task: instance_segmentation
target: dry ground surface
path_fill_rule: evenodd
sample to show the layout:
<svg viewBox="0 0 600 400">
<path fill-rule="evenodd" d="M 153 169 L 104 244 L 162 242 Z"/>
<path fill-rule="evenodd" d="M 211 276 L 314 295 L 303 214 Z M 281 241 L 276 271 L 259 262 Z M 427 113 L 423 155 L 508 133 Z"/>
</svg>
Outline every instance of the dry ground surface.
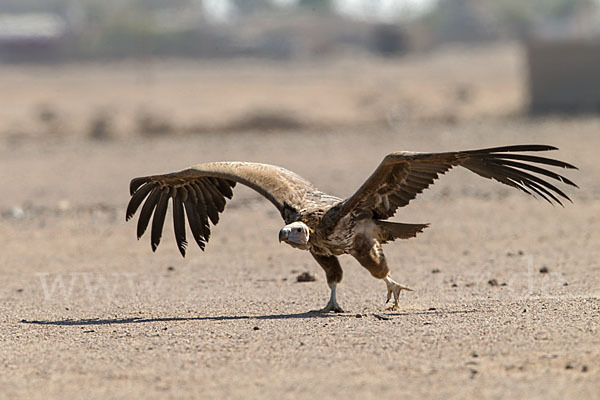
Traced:
<svg viewBox="0 0 600 400">
<path fill-rule="evenodd" d="M 4 118 L 0 150 L 0 398 L 391 398 L 600 398 L 600 251 L 599 247 L 600 189 L 597 150 L 600 146 L 600 118 L 528 120 L 515 114 L 521 105 L 515 53 L 501 49 L 493 55 L 480 54 L 470 78 L 482 97 L 468 106 L 445 99 L 453 108 L 447 119 L 434 105 L 421 113 L 376 99 L 401 113 L 382 124 L 376 114 L 337 103 L 355 101 L 322 88 L 308 72 L 303 103 L 288 109 L 306 117 L 311 126 L 286 132 L 226 131 L 199 134 L 181 130 L 207 110 L 188 104 L 176 120 L 176 133 L 149 138 L 120 125 L 111 140 L 88 139 L 84 122 L 95 105 L 110 104 L 121 113 L 144 102 L 133 99 L 145 90 L 129 78 L 108 88 L 110 71 L 99 72 L 98 66 L 80 66 L 75 72 L 54 78 L 51 70 L 41 69 L 2 98 Z M 419 237 L 385 246 L 395 279 L 415 290 L 403 295 L 400 312 L 384 311 L 385 287 L 350 257 L 341 258 L 345 274 L 338 298 L 348 313 L 323 316 L 306 311 L 323 306 L 329 296 L 323 273 L 308 254 L 276 242 L 282 222 L 273 206 L 248 189 L 238 186 L 204 253 L 192 245 L 185 260 L 179 256 L 169 223 L 157 253 L 152 255 L 148 237 L 135 241 L 135 223 L 123 221 L 130 177 L 170 171 L 208 160 L 242 160 L 273 163 L 295 171 L 326 191 L 341 196 L 351 195 L 389 150 L 444 151 L 516 143 L 550 143 L 562 148 L 555 156 L 578 165 L 581 171 L 565 171 L 582 189 L 568 189 L 575 203 L 557 208 L 465 171 L 452 171 L 393 218 L 398 221 L 432 223 Z M 50 99 L 77 117 L 63 136 L 44 131 L 27 113 Z M 161 85 L 158 101 L 180 103 L 181 82 L 169 71 L 157 74 L 156 81 L 175 79 L 172 89 Z M 398 63 L 399 77 L 427 80 L 413 59 Z M 241 90 L 218 100 L 217 125 L 226 126 L 228 98 L 236 108 L 236 93 L 259 93 Z M 462 57 L 444 55 L 420 66 L 439 75 L 444 63 L 464 63 Z M 495 69 L 514 71 L 486 85 L 484 77 Z M 336 65 L 329 75 L 344 71 L 368 81 L 352 66 Z M 296 283 L 297 274 L 308 271 L 318 276 L 315 282 Z M 392 64 L 382 63 L 379 79 L 392 81 Z M 6 89 L 14 83 L 7 76 L 22 73 L 8 68 L 0 77 Z M 245 74 L 255 83 L 265 72 L 256 67 Z M 502 81 L 506 96 L 487 96 Z M 269 66 L 283 83 L 286 68 Z M 343 126 L 336 112 L 356 118 Z M 313 95 L 330 93 L 317 104 L 311 102 Z M 405 111 L 407 123 L 394 122 Z M 439 86 L 455 87 L 457 78 Z M 78 89 L 68 85 L 81 78 Z M 382 86 L 382 96 L 393 96 Z M 294 98 L 281 95 L 284 104 Z M 248 100 L 242 108 L 257 104 Z"/>
</svg>

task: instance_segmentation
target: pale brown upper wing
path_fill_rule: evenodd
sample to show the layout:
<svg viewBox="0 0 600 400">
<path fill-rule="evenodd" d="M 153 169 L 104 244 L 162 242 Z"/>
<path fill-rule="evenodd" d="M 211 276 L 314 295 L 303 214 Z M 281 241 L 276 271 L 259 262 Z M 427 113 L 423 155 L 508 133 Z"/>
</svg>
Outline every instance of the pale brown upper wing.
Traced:
<svg viewBox="0 0 600 400">
<path fill-rule="evenodd" d="M 566 194 L 546 180 L 535 174 L 549 177 L 577 188 L 575 183 L 556 173 L 539 166 L 548 165 L 564 168 L 577 169 L 573 165 L 553 159 L 525 154 L 513 154 L 517 152 L 529 152 L 557 150 L 554 146 L 540 145 L 517 145 L 459 152 L 433 153 L 398 152 L 387 155 L 376 170 L 358 190 L 358 191 L 342 203 L 338 218 L 351 212 L 356 214 L 368 216 L 377 219 L 385 219 L 391 217 L 398 208 L 406 205 L 440 176 L 454 166 L 462 166 L 486 178 L 493 179 L 528 193 L 537 195 L 551 203 L 555 202 L 562 205 L 559 196 L 571 201 Z"/>
<path fill-rule="evenodd" d="M 131 198 L 127 208 L 126 221 L 133 217 L 140 205 L 144 202 L 138 219 L 137 232 L 138 239 L 143 235 L 153 214 L 151 233 L 151 243 L 153 252 L 159 245 L 169 200 L 172 198 L 174 231 L 178 247 L 184 257 L 187 246 L 185 222 L 185 214 L 195 240 L 202 250 L 210 236 L 209 220 L 216 225 L 228 199 L 233 195 L 232 189 L 237 182 L 247 185 L 264 196 L 276 206 L 285 220 L 304 207 L 304 198 L 319 191 L 311 183 L 292 172 L 280 167 L 264 164 L 241 162 L 216 162 L 196 165 L 180 172 L 135 178 L 130 183 Z"/>
</svg>

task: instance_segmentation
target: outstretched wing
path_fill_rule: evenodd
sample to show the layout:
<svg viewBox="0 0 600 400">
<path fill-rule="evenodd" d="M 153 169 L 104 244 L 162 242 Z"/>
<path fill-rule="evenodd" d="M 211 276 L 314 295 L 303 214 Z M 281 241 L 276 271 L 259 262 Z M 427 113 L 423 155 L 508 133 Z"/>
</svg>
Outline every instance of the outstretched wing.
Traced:
<svg viewBox="0 0 600 400">
<path fill-rule="evenodd" d="M 517 145 L 459 152 L 433 153 L 399 152 L 387 155 L 379 166 L 355 194 L 344 201 L 337 217 L 340 218 L 350 212 L 378 219 L 390 218 L 398 208 L 406 205 L 440 176 L 455 166 L 462 166 L 483 177 L 496 180 L 532 195 L 537 195 L 551 203 L 555 202 L 561 205 L 560 197 L 571 201 L 566 194 L 547 180 L 542 179 L 538 174 L 577 187 L 575 183 L 564 177 L 539 165 L 548 165 L 562 168 L 577 169 L 574 165 L 553 159 L 525 154 L 512 154 L 516 152 L 529 152 L 557 150 L 556 147 L 544 145 Z"/>
<path fill-rule="evenodd" d="M 219 214 L 225 209 L 226 199 L 231 199 L 233 194 L 232 189 L 238 182 L 251 187 L 272 202 L 278 209 L 285 221 L 302 208 L 306 197 L 319 191 L 312 184 L 294 173 L 283 168 L 264 164 L 241 162 L 216 162 L 196 165 L 180 172 L 135 178 L 130 183 L 131 198 L 127 208 L 126 220 L 132 218 L 143 201 L 137 227 L 138 239 L 144 234 L 152 216 L 151 239 L 152 251 L 156 249 L 160 242 L 169 199 L 172 199 L 173 211 L 174 233 L 180 253 L 184 256 L 187 246 L 185 222 L 185 214 L 196 244 L 203 250 L 210 237 L 209 219 L 215 226 L 219 220 Z"/>
</svg>

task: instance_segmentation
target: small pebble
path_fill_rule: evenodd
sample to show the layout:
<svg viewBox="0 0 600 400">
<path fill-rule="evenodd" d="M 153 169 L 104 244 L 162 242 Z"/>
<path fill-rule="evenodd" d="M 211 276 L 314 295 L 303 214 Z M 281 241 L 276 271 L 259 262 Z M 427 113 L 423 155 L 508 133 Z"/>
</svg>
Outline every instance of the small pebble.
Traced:
<svg viewBox="0 0 600 400">
<path fill-rule="evenodd" d="M 428 307 L 428 311 L 434 311 L 438 310 L 434 307 L 430 307 L 429 309 Z"/>
<path fill-rule="evenodd" d="M 255 326 L 254 325 L 253 330 L 255 330 L 256 331 L 261 329 L 257 326 Z"/>
<path fill-rule="evenodd" d="M 586 372 L 588 371 L 588 367 L 587 365 L 583 365 L 581 369 L 581 372 Z"/>
<path fill-rule="evenodd" d="M 547 273 L 549 272 L 549 268 L 548 270 L 547 266 L 542 266 L 544 267 L 540 268 L 539 272 L 543 274 Z"/>
<path fill-rule="evenodd" d="M 567 363 L 565 367 L 565 369 L 573 369 L 573 365 L 571 363 Z"/>
<path fill-rule="evenodd" d="M 312 274 L 309 272 L 303 272 L 297 276 L 297 282 L 311 282 L 316 281 L 316 277 Z"/>
<path fill-rule="evenodd" d="M 441 269 L 435 268 L 433 269 L 432 269 L 431 273 L 434 274 L 442 272 L 439 270 Z"/>
<path fill-rule="evenodd" d="M 355 317 L 358 318 L 362 318 L 362 315 L 360 314 L 356 314 Z"/>
<path fill-rule="evenodd" d="M 490 279 L 488 282 L 489 285 L 492 286 L 498 286 L 499 284 L 497 280 L 497 279 L 493 278 L 495 279 Z"/>
<path fill-rule="evenodd" d="M 175 269 L 176 268 L 172 266 L 168 266 L 167 269 L 169 271 L 174 271 Z"/>
</svg>

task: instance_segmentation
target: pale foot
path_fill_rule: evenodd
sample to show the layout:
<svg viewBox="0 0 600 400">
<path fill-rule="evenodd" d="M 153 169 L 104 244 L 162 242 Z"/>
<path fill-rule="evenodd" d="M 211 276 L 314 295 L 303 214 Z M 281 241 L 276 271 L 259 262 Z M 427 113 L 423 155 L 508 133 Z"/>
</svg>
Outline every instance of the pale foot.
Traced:
<svg viewBox="0 0 600 400">
<path fill-rule="evenodd" d="M 334 282 L 331 286 L 331 292 L 330 299 L 329 301 L 325 307 L 319 310 L 312 310 L 309 312 L 324 313 L 334 312 L 337 313 L 344 313 L 345 311 L 341 308 L 337 302 L 336 297 L 336 285 Z"/>
<path fill-rule="evenodd" d="M 386 308 L 388 310 L 395 311 L 399 311 L 399 295 L 402 290 L 412 291 L 412 289 L 401 285 L 396 282 L 388 275 L 384 280 L 387 286 L 387 295 L 386 304 L 388 303 L 393 295 L 394 299 L 394 303 Z"/>
</svg>

